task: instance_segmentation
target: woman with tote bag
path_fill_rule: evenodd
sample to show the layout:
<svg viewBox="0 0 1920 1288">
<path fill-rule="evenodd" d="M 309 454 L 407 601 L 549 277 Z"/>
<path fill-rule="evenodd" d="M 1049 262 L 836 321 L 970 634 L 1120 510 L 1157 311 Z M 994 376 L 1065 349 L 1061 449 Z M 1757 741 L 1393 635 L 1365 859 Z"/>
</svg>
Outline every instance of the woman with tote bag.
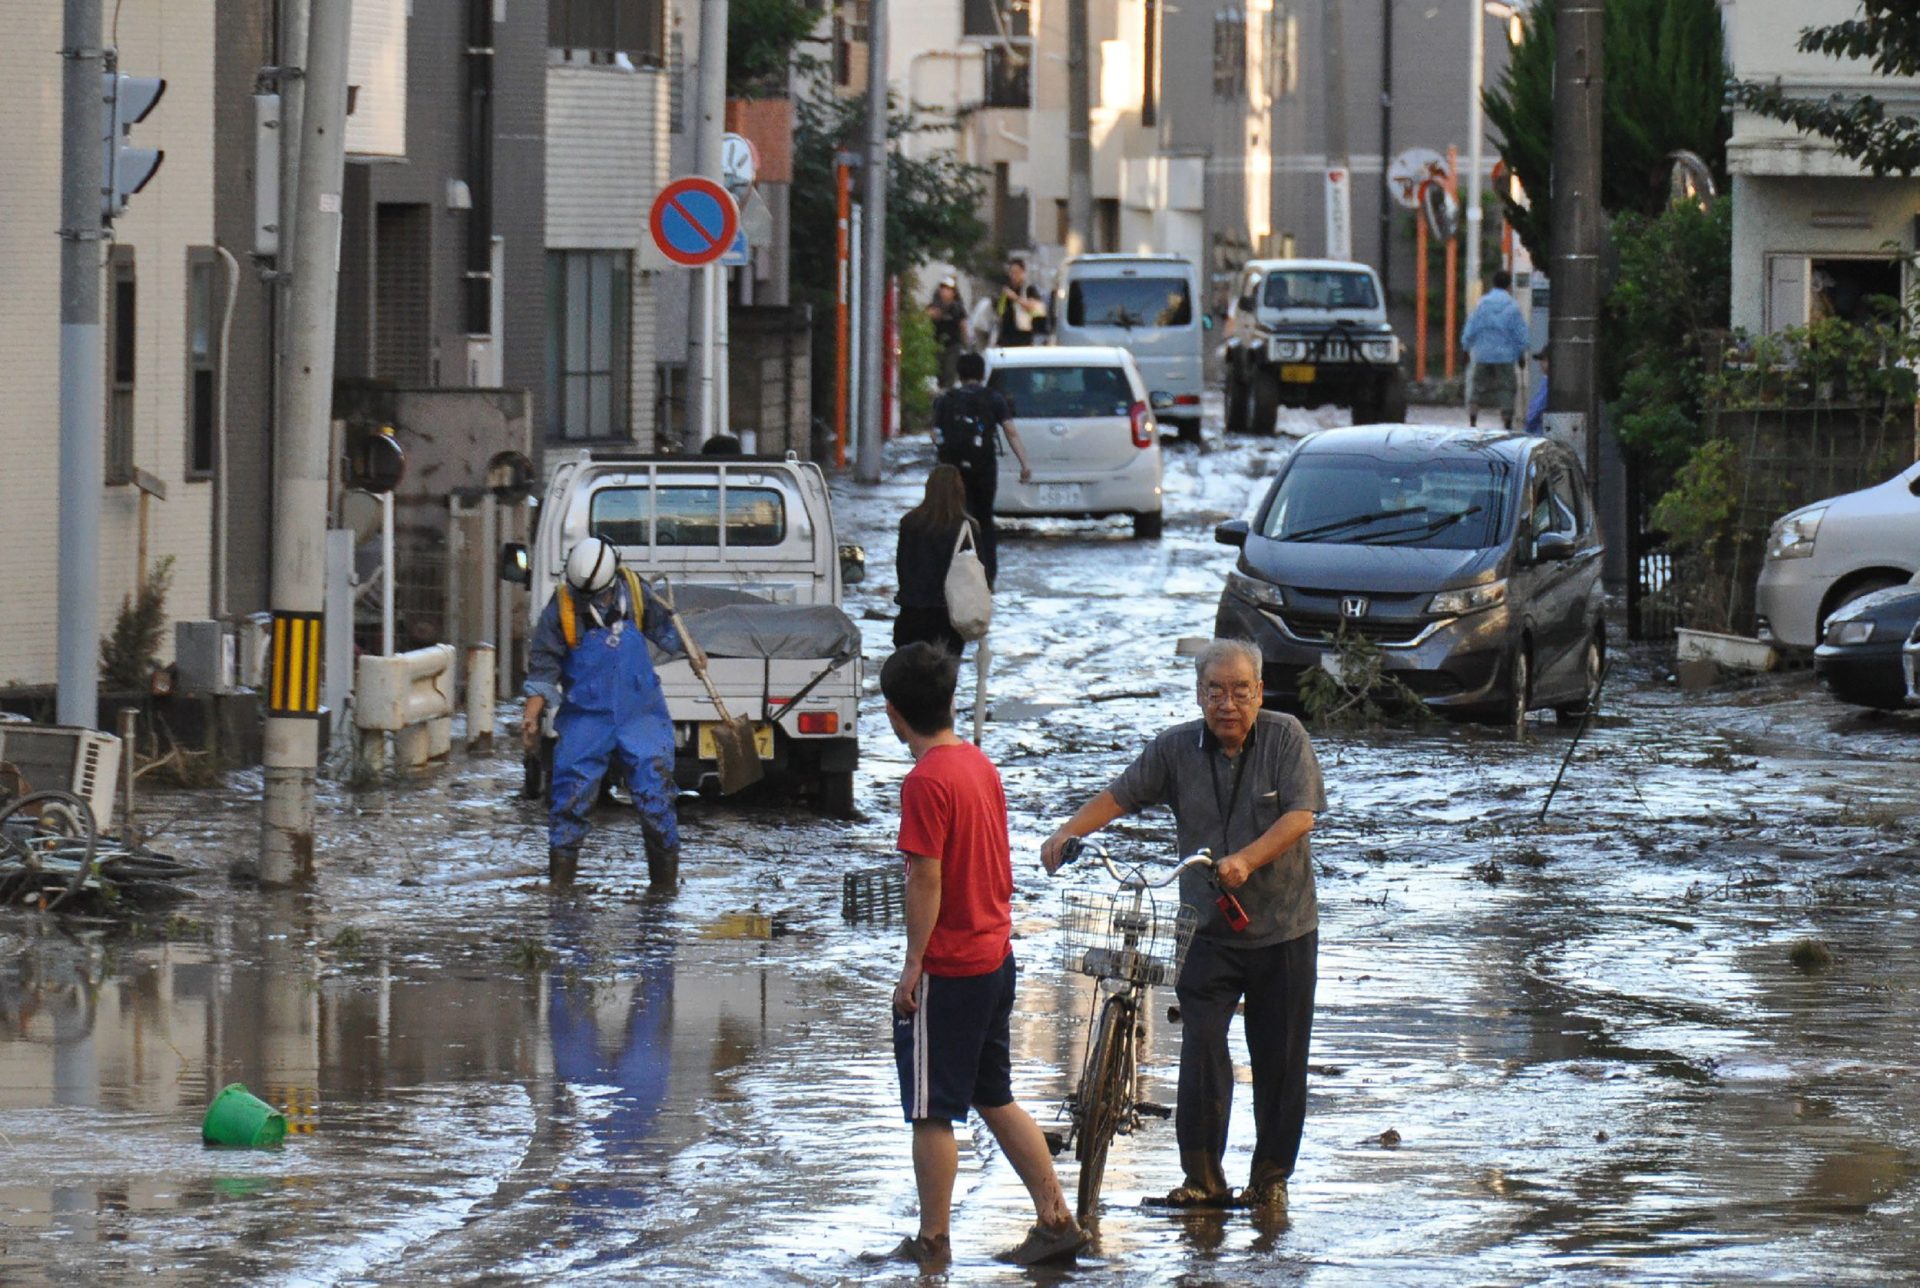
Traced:
<svg viewBox="0 0 1920 1288">
<path fill-rule="evenodd" d="M 918 641 L 935 643 L 958 655 L 965 640 L 985 633 L 984 615 L 991 612 L 984 576 L 972 546 L 978 535 L 966 512 L 965 483 L 957 467 L 944 463 L 935 467 L 928 478 L 923 501 L 900 520 L 896 558 L 898 612 L 892 637 L 896 648 Z M 950 612 L 949 592 L 956 580 L 963 600 Z M 967 578 L 969 560 L 978 584 L 975 588 Z"/>
</svg>

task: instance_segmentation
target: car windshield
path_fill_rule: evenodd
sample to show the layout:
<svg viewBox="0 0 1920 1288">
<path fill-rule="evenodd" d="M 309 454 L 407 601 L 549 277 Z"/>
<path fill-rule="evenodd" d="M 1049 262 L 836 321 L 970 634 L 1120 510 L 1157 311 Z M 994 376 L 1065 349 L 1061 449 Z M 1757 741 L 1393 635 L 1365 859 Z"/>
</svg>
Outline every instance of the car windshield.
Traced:
<svg viewBox="0 0 1920 1288">
<path fill-rule="evenodd" d="M 1106 366 L 1037 366 L 1017 365 L 994 370 L 989 385 L 1008 397 L 1017 418 L 1068 418 L 1126 416 L 1134 398 L 1124 369 Z"/>
<path fill-rule="evenodd" d="M 1285 541 L 1407 546 L 1462 550 L 1485 548 L 1497 544 L 1503 531 L 1510 469 L 1504 460 L 1479 455 L 1400 460 L 1369 456 L 1313 453 L 1298 457 L 1286 474 L 1261 527 L 1262 536 Z"/>
<path fill-rule="evenodd" d="M 1191 302 L 1186 281 L 1177 277 L 1150 278 L 1126 277 L 1072 280 L 1068 290 L 1067 321 L 1070 326 L 1181 327 L 1192 324 Z"/>
<path fill-rule="evenodd" d="M 1361 271 L 1320 269 L 1276 271 L 1267 276 L 1262 303 L 1264 307 L 1274 309 L 1373 309 L 1378 307 L 1378 297 L 1372 276 Z"/>
</svg>

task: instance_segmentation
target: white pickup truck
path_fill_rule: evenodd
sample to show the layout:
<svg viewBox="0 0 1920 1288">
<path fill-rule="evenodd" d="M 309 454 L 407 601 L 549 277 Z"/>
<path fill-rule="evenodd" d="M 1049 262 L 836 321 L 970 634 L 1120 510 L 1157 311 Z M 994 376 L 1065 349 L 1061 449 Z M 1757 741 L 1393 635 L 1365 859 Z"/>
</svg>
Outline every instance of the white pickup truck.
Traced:
<svg viewBox="0 0 1920 1288">
<path fill-rule="evenodd" d="M 841 609 L 843 585 L 864 577 L 864 552 L 837 542 L 826 481 L 818 465 L 795 458 L 649 456 L 582 451 L 572 457 L 551 457 L 531 548 L 511 544 L 502 550 L 501 576 L 530 586 L 530 623 L 536 623 L 562 576 L 566 553 L 582 538 L 594 534 L 616 545 L 624 562 L 652 584 L 665 577 L 686 625 L 709 655 L 709 673 L 730 714 L 753 717 L 759 748 L 773 775 L 802 787 L 824 812 L 845 817 L 852 812 L 852 776 L 858 760 L 857 714 L 863 679 L 859 629 Z M 712 701 L 684 658 L 666 661 L 655 657 L 675 732 L 677 781 L 683 787 L 702 787 L 715 780 Z"/>
</svg>

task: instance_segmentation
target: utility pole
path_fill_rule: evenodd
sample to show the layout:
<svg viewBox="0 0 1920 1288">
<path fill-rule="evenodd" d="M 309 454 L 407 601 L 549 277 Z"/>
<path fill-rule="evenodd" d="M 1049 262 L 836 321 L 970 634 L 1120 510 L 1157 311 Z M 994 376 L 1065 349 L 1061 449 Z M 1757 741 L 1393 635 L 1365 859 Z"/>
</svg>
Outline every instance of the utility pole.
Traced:
<svg viewBox="0 0 1920 1288">
<path fill-rule="evenodd" d="M 705 351 L 690 355 L 689 369 L 700 372 L 687 406 L 688 448 L 695 450 L 710 436 L 729 431 L 720 414 L 727 402 L 723 385 L 727 378 L 727 269 L 717 264 L 700 269 L 691 284 L 690 349 Z M 723 139 L 725 130 L 728 0 L 700 0 L 694 172 L 717 181 L 721 180 Z"/>
<path fill-rule="evenodd" d="M 329 505 L 329 465 L 351 0 L 308 0 L 306 67 L 295 76 L 303 82 L 297 185 L 283 201 L 282 228 L 292 224 L 294 241 L 281 240 L 288 266 L 286 347 L 283 357 L 283 417 L 274 446 L 273 548 L 271 577 L 272 659 L 265 738 L 261 883 L 268 885 L 306 884 L 314 877 L 314 793 L 318 760 L 326 529 Z"/>
<path fill-rule="evenodd" d="M 879 483 L 882 470 L 881 420 L 884 395 L 884 322 L 886 299 L 886 198 L 888 175 L 888 0 L 869 0 L 867 133 L 862 220 L 862 264 L 859 353 L 861 365 L 856 477 L 862 483 Z"/>
<path fill-rule="evenodd" d="M 64 0 L 63 31 L 60 346 L 60 492 L 58 528 L 57 717 L 60 724 L 94 728 L 98 722 L 98 592 L 100 507 L 104 478 L 104 373 L 101 323 L 102 149 L 107 118 L 102 89 L 105 69 L 101 0 Z"/>
<path fill-rule="evenodd" d="M 1470 0 L 1471 22 L 1469 126 L 1469 164 L 1465 178 L 1466 198 L 1465 228 L 1466 236 L 1465 292 L 1467 309 L 1471 310 L 1481 296 L 1483 210 L 1482 206 L 1484 113 L 1482 101 L 1485 83 L 1485 50 L 1484 29 L 1486 14 L 1483 0 Z"/>
<path fill-rule="evenodd" d="M 1393 79 L 1394 71 L 1394 0 L 1381 0 L 1380 15 L 1382 78 L 1380 101 L 1380 152 L 1383 170 L 1379 202 L 1379 220 L 1378 265 L 1383 295 L 1390 303 L 1392 296 L 1391 250 L 1392 244 L 1393 204 L 1384 186 L 1386 178 L 1385 170 L 1392 162 Z"/>
<path fill-rule="evenodd" d="M 1351 175 L 1347 115 L 1346 43 L 1344 32 L 1344 0 L 1324 0 L 1325 88 L 1324 100 L 1326 151 L 1326 166 L 1324 171 L 1326 222 L 1326 254 L 1330 259 L 1351 259 Z"/>
<path fill-rule="evenodd" d="M 1587 473 L 1597 487 L 1599 475 L 1598 315 L 1600 299 L 1600 256 L 1604 235 L 1601 195 L 1604 0 L 1557 0 L 1554 111 L 1552 135 L 1552 300 L 1548 331 L 1552 378 L 1549 384 L 1549 430 L 1568 430 L 1582 447 Z"/>
<path fill-rule="evenodd" d="M 1068 167 L 1068 226 L 1064 252 L 1071 257 L 1091 250 L 1093 221 L 1091 183 L 1090 111 L 1091 99 L 1090 70 L 1090 26 L 1088 0 L 1067 0 L 1068 36 L 1068 111 L 1067 115 Z"/>
</svg>

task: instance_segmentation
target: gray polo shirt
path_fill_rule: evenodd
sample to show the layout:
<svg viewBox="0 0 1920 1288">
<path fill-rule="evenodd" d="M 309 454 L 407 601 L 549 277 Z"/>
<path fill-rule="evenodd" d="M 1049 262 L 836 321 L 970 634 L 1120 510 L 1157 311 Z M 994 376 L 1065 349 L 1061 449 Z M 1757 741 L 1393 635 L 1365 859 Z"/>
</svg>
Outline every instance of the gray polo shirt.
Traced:
<svg viewBox="0 0 1920 1288">
<path fill-rule="evenodd" d="M 1173 809 L 1180 857 L 1208 848 L 1217 860 L 1250 844 L 1288 812 L 1301 809 L 1321 813 L 1327 809 L 1321 773 L 1304 728 L 1295 717 L 1262 710 L 1239 757 L 1230 760 L 1201 719 L 1178 725 L 1158 735 L 1108 789 L 1129 814 L 1163 803 Z M 1236 893 L 1251 922 L 1243 932 L 1231 932 L 1216 904 L 1218 896 L 1204 870 L 1191 870 L 1182 876 L 1181 899 L 1201 911 L 1200 934 L 1240 947 L 1263 947 L 1291 940 L 1317 929 L 1317 905 L 1309 839 L 1304 837 L 1285 854 L 1255 872 Z"/>
</svg>

